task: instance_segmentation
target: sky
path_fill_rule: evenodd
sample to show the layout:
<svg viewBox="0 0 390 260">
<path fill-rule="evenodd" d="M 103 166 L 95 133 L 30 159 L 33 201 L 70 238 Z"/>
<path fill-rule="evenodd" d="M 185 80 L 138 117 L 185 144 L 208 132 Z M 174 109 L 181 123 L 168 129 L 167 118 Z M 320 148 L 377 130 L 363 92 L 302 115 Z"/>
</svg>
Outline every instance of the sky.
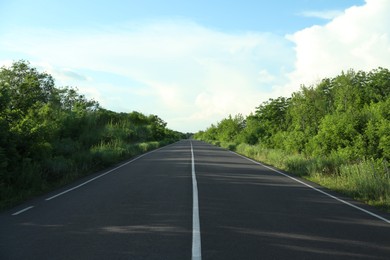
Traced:
<svg viewBox="0 0 390 260">
<path fill-rule="evenodd" d="M 77 87 L 80 93 L 99 102 L 102 107 L 118 112 L 138 111 L 147 114 L 155 114 L 167 122 L 170 129 L 185 132 L 196 132 L 204 129 L 230 115 L 252 113 L 263 101 L 281 96 L 288 97 L 294 92 L 299 91 L 301 85 L 316 85 L 322 78 L 335 76 L 350 69 L 368 71 L 380 67 L 390 68 L 390 0 L 275 0 L 271 1 L 227 0 L 164 0 L 123 1 L 49 0 L 0 0 L 0 66 L 7 66 L 20 59 L 26 60 L 41 71 L 49 72 L 55 79 L 57 87 L 68 86 Z"/>
</svg>

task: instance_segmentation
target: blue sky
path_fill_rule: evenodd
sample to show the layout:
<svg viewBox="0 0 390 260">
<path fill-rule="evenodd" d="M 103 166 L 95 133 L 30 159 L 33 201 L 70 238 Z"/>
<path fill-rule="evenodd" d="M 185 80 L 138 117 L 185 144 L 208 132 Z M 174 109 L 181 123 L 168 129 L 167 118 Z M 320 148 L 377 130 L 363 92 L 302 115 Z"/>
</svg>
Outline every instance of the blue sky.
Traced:
<svg viewBox="0 0 390 260">
<path fill-rule="evenodd" d="M 390 1 L 382 0 L 329 0 L 217 1 L 159 1 L 155 0 L 137 1 L 72 1 L 38 0 L 32 1 L 0 0 L 0 65 L 8 65 L 14 60 L 24 59 L 30 61 L 32 65 L 53 75 L 58 86 L 77 86 L 81 93 L 100 102 L 103 107 L 120 112 L 139 111 L 148 114 L 157 114 L 167 122 L 170 128 L 184 132 L 201 130 L 231 114 L 248 114 L 269 97 L 288 96 L 299 89 L 300 84 L 314 84 L 324 77 L 333 76 L 349 68 L 368 70 L 381 66 L 390 67 L 389 21 Z"/>
<path fill-rule="evenodd" d="M 116 0 L 106 1 L 99 0 L 95 1 L 75 1 L 71 0 L 65 1 L 51 0 L 3 0 L 0 1 L 1 27 L 2 31 L 6 31 L 8 27 L 19 26 L 34 26 L 60 29 L 89 28 L 99 26 L 113 26 L 123 23 L 133 22 L 140 23 L 156 20 L 175 19 L 187 19 L 213 29 L 232 32 L 237 31 L 258 31 L 282 34 L 290 33 L 315 24 L 325 24 L 325 20 L 318 17 L 309 17 L 304 15 L 305 12 L 341 11 L 353 5 L 364 5 L 364 0 L 290 0 L 257 1 L 217 0 L 212 1 L 206 0 L 193 1 L 171 0 L 159 1 L 155 0 L 133 1 L 120 1 Z"/>
</svg>

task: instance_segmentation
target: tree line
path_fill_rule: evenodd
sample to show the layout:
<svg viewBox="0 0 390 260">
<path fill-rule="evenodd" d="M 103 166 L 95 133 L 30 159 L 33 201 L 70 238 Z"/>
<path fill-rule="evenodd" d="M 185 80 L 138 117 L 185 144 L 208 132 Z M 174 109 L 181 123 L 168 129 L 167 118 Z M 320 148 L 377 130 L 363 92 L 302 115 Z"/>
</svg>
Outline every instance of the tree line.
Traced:
<svg viewBox="0 0 390 260">
<path fill-rule="evenodd" d="M 168 129 L 165 122 L 156 115 L 145 115 L 139 112 L 119 113 L 102 108 L 97 101 L 88 99 L 79 93 L 77 89 L 68 87 L 57 87 L 52 76 L 44 72 L 40 72 L 26 61 L 18 61 L 7 67 L 1 67 L 0 72 L 0 208 L 5 207 L 30 196 L 42 192 L 75 179 L 88 173 L 108 166 L 135 155 L 185 137 L 182 133 Z"/>
<path fill-rule="evenodd" d="M 370 200 L 372 193 L 378 193 L 377 200 L 386 201 L 390 207 L 390 175 L 389 171 L 390 149 L 390 73 L 388 69 L 378 68 L 368 72 L 350 70 L 332 78 L 325 78 L 315 85 L 311 86 L 302 85 L 300 89 L 289 97 L 280 97 L 263 102 L 256 108 L 255 112 L 245 117 L 241 115 L 230 116 L 202 131 L 195 134 L 195 138 L 216 144 L 245 153 L 252 157 L 256 154 L 273 152 L 278 151 L 288 158 L 295 155 L 295 159 L 284 163 L 283 167 L 303 175 L 315 176 L 319 179 L 327 177 L 340 181 L 341 176 L 354 175 L 350 173 L 342 173 L 345 165 L 359 165 L 366 170 L 367 163 L 372 171 L 359 171 L 361 185 L 369 185 L 364 183 L 370 174 L 375 175 L 380 182 L 367 191 L 371 194 L 360 195 Z M 359 186 L 355 183 L 353 195 L 359 197 Z M 379 193 L 374 189 L 379 189 L 378 184 L 382 187 Z"/>
</svg>

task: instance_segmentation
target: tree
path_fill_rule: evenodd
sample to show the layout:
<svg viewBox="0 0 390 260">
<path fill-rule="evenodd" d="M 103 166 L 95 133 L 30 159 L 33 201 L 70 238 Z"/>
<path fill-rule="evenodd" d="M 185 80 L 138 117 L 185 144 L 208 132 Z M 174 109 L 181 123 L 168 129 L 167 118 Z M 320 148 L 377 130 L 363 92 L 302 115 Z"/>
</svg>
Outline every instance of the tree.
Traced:
<svg viewBox="0 0 390 260">
<path fill-rule="evenodd" d="M 8 97 L 7 107 L 2 108 L 11 111 L 18 111 L 20 116 L 26 113 L 33 105 L 48 103 L 54 91 L 54 79 L 48 73 L 40 73 L 34 68 L 30 66 L 28 62 L 24 61 L 19 61 L 12 64 L 10 68 L 2 67 L 0 74 L 0 85 L 3 93 L 6 92 Z"/>
<path fill-rule="evenodd" d="M 288 129 L 289 123 L 289 117 L 287 116 L 287 112 L 290 105 L 290 98 L 280 97 L 276 99 L 270 99 L 267 101 L 262 103 L 256 110 L 255 116 L 259 120 L 261 129 L 257 131 L 262 134 L 259 136 L 259 140 L 265 145 L 272 146 L 272 136 L 279 131 L 284 131 Z"/>
<path fill-rule="evenodd" d="M 87 172 L 105 167 L 124 159 L 157 147 L 162 144 L 180 139 L 184 135 L 166 128 L 166 124 L 162 119 L 155 115 L 146 116 L 138 112 L 126 113 L 118 113 L 101 108 L 98 102 L 89 99 L 78 92 L 77 88 L 55 88 L 53 77 L 32 67 L 25 61 L 14 62 L 10 67 L 4 67 L 0 69 L 0 208 L 7 201 L 29 195 L 56 184 L 65 180 L 70 180 Z"/>
<path fill-rule="evenodd" d="M 237 137 L 244 128 L 245 126 L 245 122 L 244 118 L 240 113 L 233 118 L 230 114 L 229 117 L 220 121 L 217 126 L 218 132 L 218 140 L 222 142 L 235 142 Z"/>
<path fill-rule="evenodd" d="M 376 103 L 377 102 L 384 101 L 388 99 L 390 95 L 390 71 L 387 69 L 379 67 L 378 69 L 375 69 L 367 74 L 365 82 L 365 94 L 366 98 L 365 100 L 365 104 L 369 104 L 372 102 Z"/>
<path fill-rule="evenodd" d="M 245 118 L 245 124 L 237 139 L 238 139 L 239 142 L 245 143 L 253 145 L 259 142 L 259 136 L 263 136 L 263 130 L 260 124 L 260 120 L 255 115 L 251 114 Z"/>
</svg>

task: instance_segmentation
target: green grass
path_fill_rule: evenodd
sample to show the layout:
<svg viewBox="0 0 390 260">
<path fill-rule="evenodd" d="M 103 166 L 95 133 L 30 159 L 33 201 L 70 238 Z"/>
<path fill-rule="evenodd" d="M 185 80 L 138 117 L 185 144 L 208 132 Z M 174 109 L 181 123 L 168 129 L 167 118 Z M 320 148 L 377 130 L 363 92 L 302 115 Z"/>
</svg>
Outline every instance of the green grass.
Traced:
<svg viewBox="0 0 390 260">
<path fill-rule="evenodd" d="M 388 161 L 376 160 L 363 160 L 359 162 L 352 163 L 348 162 L 337 156 L 323 157 L 306 157 L 301 154 L 291 154 L 282 150 L 270 149 L 265 149 L 259 146 L 255 146 L 246 144 L 241 144 L 236 147 L 236 152 L 251 158 L 292 173 L 317 183 L 325 187 L 366 203 L 370 205 L 375 206 L 385 211 L 390 212 L 390 173 Z"/>
<path fill-rule="evenodd" d="M 55 157 L 45 163 L 45 171 L 38 165 L 30 160 L 24 162 L 22 174 L 18 175 L 16 181 L 18 185 L 14 187 L 0 185 L 0 210 L 12 207 L 28 199 L 58 188 L 68 184 L 84 176 L 111 166 L 124 160 L 158 148 L 176 140 L 153 141 L 129 144 L 118 139 L 106 142 L 102 142 L 97 145 L 92 147 L 89 151 L 77 151 L 71 156 L 67 157 L 61 156 Z M 45 172 L 50 173 L 50 177 L 44 176 Z"/>
<path fill-rule="evenodd" d="M 357 199 L 365 202 L 371 205 L 376 206 L 390 212 L 390 176 L 387 164 L 387 162 L 370 160 L 366 160 L 361 162 L 353 164 L 344 164 L 338 167 L 339 173 L 329 176 L 317 174 L 313 174 L 310 176 L 312 180 L 332 189 L 336 190 Z"/>
</svg>

